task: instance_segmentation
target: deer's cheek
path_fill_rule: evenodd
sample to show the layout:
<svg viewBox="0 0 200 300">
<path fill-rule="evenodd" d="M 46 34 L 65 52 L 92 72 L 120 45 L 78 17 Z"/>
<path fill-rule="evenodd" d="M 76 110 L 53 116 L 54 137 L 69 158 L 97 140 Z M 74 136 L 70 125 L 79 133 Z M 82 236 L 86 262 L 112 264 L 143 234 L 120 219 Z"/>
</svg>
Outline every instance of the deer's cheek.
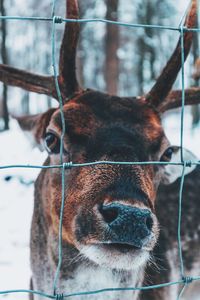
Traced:
<svg viewBox="0 0 200 300">
<path fill-rule="evenodd" d="M 74 239 L 74 220 L 77 209 L 74 205 L 70 205 L 68 199 L 65 199 L 65 203 L 64 208 L 62 220 L 62 237 L 63 241 L 67 242 L 73 245 L 75 244 Z M 62 201 L 61 197 L 57 198 L 54 198 L 51 205 L 51 219 L 54 233 L 58 236 L 59 236 L 59 231 L 61 216 L 61 209 Z"/>
<path fill-rule="evenodd" d="M 144 173 L 142 177 L 141 175 L 141 189 L 146 192 L 147 195 L 150 200 L 151 204 L 151 208 L 154 208 L 155 199 L 156 195 L 157 187 L 156 182 L 154 182 L 154 177 L 155 179 L 156 174 L 151 166 L 147 170 L 147 167 Z M 159 182 L 159 177 L 158 180 Z"/>
</svg>

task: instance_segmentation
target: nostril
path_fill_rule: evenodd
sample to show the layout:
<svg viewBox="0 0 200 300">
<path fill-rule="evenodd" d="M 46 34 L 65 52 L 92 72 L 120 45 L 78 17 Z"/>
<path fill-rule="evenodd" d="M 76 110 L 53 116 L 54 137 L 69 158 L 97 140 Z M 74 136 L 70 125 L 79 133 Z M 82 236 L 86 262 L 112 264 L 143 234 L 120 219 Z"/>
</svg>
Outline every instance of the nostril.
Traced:
<svg viewBox="0 0 200 300">
<path fill-rule="evenodd" d="M 151 216 L 148 216 L 146 219 L 146 225 L 149 231 L 151 231 L 153 226 L 153 220 Z"/>
<path fill-rule="evenodd" d="M 99 210 L 103 217 L 106 223 L 108 223 L 108 224 L 114 221 L 118 216 L 118 209 L 115 207 L 101 206 L 99 209 Z"/>
</svg>

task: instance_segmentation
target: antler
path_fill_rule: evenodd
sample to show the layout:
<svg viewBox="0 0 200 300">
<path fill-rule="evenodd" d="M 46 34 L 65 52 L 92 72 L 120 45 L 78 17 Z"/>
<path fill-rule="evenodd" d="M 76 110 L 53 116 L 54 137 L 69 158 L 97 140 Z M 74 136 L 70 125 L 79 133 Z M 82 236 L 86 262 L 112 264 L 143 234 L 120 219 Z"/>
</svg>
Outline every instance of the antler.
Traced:
<svg viewBox="0 0 200 300">
<path fill-rule="evenodd" d="M 69 95 L 81 90 L 78 83 L 76 76 L 76 51 L 79 35 L 80 29 L 80 25 L 77 23 L 66 23 L 65 29 L 61 47 L 60 51 L 59 72 L 59 82 L 64 89 L 64 93 Z M 67 18 L 72 19 L 78 19 L 79 15 L 78 5 L 77 0 L 67 0 L 66 5 L 66 14 Z"/>
<path fill-rule="evenodd" d="M 172 90 L 164 100 L 159 106 L 159 111 L 162 113 L 168 110 L 180 107 L 182 104 L 182 91 L 180 90 Z M 200 87 L 193 87 L 191 88 L 185 89 L 185 105 L 192 105 L 199 104 L 200 102 Z"/>
<path fill-rule="evenodd" d="M 81 90 L 80 89 L 76 77 L 75 63 L 76 57 L 76 49 L 78 40 L 79 32 L 79 25 L 76 23 L 66 23 L 65 28 L 63 39 L 60 51 L 59 78 L 60 88 L 63 99 L 65 99 L 72 94 Z M 44 76 L 36 74 L 22 70 L 12 67 L 6 65 L 0 64 L 0 81 L 8 85 L 16 86 L 24 89 L 28 91 L 44 94 L 54 97 L 56 99 L 58 98 L 55 87 L 54 76 Z M 78 18 L 78 7 L 77 0 L 66 0 L 66 5 L 67 9 L 66 18 Z"/>
<path fill-rule="evenodd" d="M 145 95 L 145 99 L 159 110 L 161 106 L 166 108 L 171 106 L 167 105 L 163 106 L 162 103 L 165 98 L 169 101 L 171 97 L 166 98 L 171 89 L 174 82 L 181 67 L 181 38 L 180 36 L 178 43 L 174 52 L 167 63 L 162 72 L 158 78 L 155 84 L 152 88 L 149 93 Z M 191 7 L 185 21 L 184 26 L 188 28 L 194 28 L 196 23 L 197 17 L 197 0 L 192 0 Z M 189 31 L 184 31 L 184 59 L 186 60 L 188 54 L 190 50 L 192 42 L 193 33 Z M 179 105 L 181 105 L 181 100 Z"/>
<path fill-rule="evenodd" d="M 0 81 L 8 85 L 19 87 L 28 91 L 29 91 L 41 94 L 45 94 L 57 98 L 57 94 L 55 89 L 54 78 L 53 76 L 44 76 L 32 73 L 12 67 L 9 66 L 4 64 L 0 64 Z"/>
</svg>

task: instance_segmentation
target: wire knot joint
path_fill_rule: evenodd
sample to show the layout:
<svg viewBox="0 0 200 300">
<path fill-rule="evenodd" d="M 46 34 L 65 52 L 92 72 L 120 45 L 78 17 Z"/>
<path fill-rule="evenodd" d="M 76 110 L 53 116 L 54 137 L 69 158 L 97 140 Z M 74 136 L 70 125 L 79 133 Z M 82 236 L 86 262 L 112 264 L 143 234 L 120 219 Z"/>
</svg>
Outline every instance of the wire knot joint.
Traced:
<svg viewBox="0 0 200 300">
<path fill-rule="evenodd" d="M 64 294 L 63 293 L 61 294 L 55 294 L 55 299 L 58 300 L 64 300 Z"/>
<path fill-rule="evenodd" d="M 71 161 L 63 164 L 63 168 L 67 169 L 71 169 L 73 165 L 73 162 Z"/>
<path fill-rule="evenodd" d="M 182 35 L 187 29 L 187 27 L 183 25 L 182 25 L 180 26 L 179 27 L 179 31 Z"/>
<path fill-rule="evenodd" d="M 182 279 L 184 283 L 184 284 L 188 284 L 192 282 L 193 281 L 193 277 L 185 276 L 183 276 Z"/>
<path fill-rule="evenodd" d="M 185 166 L 187 167 L 191 167 L 192 165 L 192 161 L 190 160 L 186 161 L 185 162 Z"/>
<path fill-rule="evenodd" d="M 54 16 L 53 18 L 53 22 L 56 23 L 60 24 L 64 21 L 63 20 L 61 16 Z"/>
</svg>

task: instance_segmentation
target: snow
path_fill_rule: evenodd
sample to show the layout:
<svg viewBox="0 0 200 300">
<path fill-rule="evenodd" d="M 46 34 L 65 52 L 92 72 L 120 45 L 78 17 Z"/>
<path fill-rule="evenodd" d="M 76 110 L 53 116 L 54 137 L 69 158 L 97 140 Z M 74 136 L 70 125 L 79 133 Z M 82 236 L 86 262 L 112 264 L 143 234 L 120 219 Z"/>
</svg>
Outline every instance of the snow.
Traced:
<svg viewBox="0 0 200 300">
<path fill-rule="evenodd" d="M 39 171 L 36 169 L 23 169 L 12 169 L 0 170 L 0 189 L 1 193 L 0 202 L 0 235 L 1 239 L 0 246 L 0 291 L 11 289 L 29 288 L 30 273 L 29 258 L 29 236 L 31 219 L 33 207 L 33 184 L 25 185 L 20 183 L 20 179 L 24 179 L 27 183 L 35 179 Z M 0 165 L 13 164 L 25 164 L 32 163 L 41 165 L 44 160 L 45 154 L 40 152 L 36 149 L 32 149 L 23 133 L 19 129 L 15 121 L 11 122 L 11 130 L 0 134 Z M 28 299 L 27 295 L 18 294 L 14 296 L 10 295 L 0 296 L 7 299 Z M 12 176 L 9 181 L 4 180 L 9 176 Z"/>
<path fill-rule="evenodd" d="M 25 185 L 20 183 L 21 178 L 28 183 L 35 179 L 40 170 L 36 169 L 16 169 L 4 169 L 0 170 L 0 189 L 1 193 L 0 202 L 0 235 L 1 239 L 0 248 L 0 290 L 29 288 L 30 273 L 29 256 L 29 240 L 30 226 L 33 207 L 33 184 Z M 32 149 L 27 139 L 18 127 L 14 119 L 11 123 L 11 130 L 0 134 L 0 165 L 23 164 L 36 164 L 41 165 L 47 155 L 36 149 Z M 198 146 L 199 127 L 191 131 L 191 117 L 187 108 L 185 118 L 185 124 L 184 146 L 190 149 L 200 158 L 200 149 Z M 180 136 L 179 128 L 180 126 L 180 113 L 168 114 L 163 123 L 166 129 L 167 134 L 172 144 L 179 144 Z M 19 294 L 14 296 L 12 295 L 2 295 L 1 297 L 9 300 L 13 299 L 28 300 L 27 294 Z M 4 179 L 11 175 L 11 179 L 7 181 Z"/>
<path fill-rule="evenodd" d="M 183 140 L 183 147 L 184 147 L 191 151 L 196 155 L 199 160 L 200 158 L 199 135 L 199 130 L 200 130 L 199 126 L 192 128 L 192 117 L 190 113 L 190 108 L 186 108 L 185 115 L 184 113 Z M 165 130 L 165 132 L 172 145 L 180 145 L 180 141 L 181 133 L 180 134 L 181 126 L 181 117 L 180 113 L 170 113 L 164 118 L 163 123 Z"/>
</svg>

